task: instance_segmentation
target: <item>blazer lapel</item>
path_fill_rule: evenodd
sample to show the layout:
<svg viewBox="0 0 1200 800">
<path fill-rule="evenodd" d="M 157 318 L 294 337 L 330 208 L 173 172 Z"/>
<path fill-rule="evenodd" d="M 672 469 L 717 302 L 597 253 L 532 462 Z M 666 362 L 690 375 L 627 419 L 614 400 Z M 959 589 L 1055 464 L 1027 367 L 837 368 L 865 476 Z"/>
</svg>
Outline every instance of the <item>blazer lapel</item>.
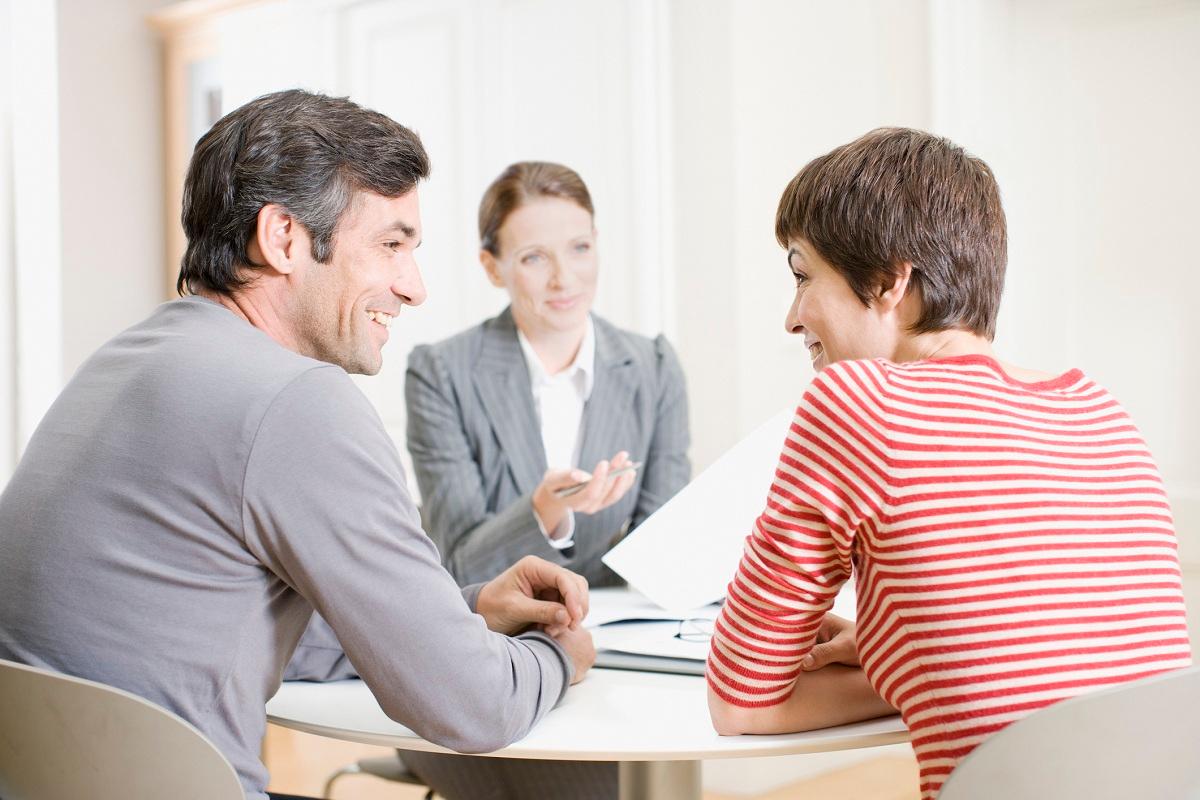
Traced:
<svg viewBox="0 0 1200 800">
<path fill-rule="evenodd" d="M 591 471 L 599 460 L 611 458 L 620 449 L 632 449 L 636 441 L 636 424 L 633 411 L 637 386 L 633 353 L 625 347 L 610 324 L 594 316 L 596 356 L 593 389 L 584 408 L 579 468 Z"/>
<path fill-rule="evenodd" d="M 475 386 L 486 415 L 511 467 L 518 491 L 524 494 L 532 491 L 540 482 L 547 468 L 540 429 L 533 404 L 528 370 L 517 339 L 510 308 L 489 322 L 486 329 L 474 379 Z"/>
</svg>

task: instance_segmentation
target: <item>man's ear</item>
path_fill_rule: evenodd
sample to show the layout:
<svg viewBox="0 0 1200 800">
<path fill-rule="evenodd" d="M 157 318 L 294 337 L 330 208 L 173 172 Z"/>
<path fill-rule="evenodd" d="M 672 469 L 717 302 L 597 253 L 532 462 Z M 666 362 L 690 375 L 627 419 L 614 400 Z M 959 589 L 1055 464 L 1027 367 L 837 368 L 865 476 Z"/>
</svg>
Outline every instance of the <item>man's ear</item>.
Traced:
<svg viewBox="0 0 1200 800">
<path fill-rule="evenodd" d="M 874 305 L 883 313 L 889 313 L 895 310 L 908 293 L 912 274 L 912 264 L 906 261 L 901 263 L 890 285 L 883 286 Z"/>
<path fill-rule="evenodd" d="M 479 259 L 492 285 L 498 288 L 504 288 L 504 283 L 500 274 L 499 265 L 494 254 L 485 249 L 481 249 L 479 255 Z"/>
<path fill-rule="evenodd" d="M 289 211 L 281 205 L 271 203 L 263 206 L 256 217 L 255 234 L 248 245 L 247 249 L 251 262 L 260 267 L 269 267 L 281 274 L 290 274 L 295 267 L 294 257 L 303 243 L 298 240 L 307 237 L 301 236 L 302 227 L 293 218 Z"/>
</svg>

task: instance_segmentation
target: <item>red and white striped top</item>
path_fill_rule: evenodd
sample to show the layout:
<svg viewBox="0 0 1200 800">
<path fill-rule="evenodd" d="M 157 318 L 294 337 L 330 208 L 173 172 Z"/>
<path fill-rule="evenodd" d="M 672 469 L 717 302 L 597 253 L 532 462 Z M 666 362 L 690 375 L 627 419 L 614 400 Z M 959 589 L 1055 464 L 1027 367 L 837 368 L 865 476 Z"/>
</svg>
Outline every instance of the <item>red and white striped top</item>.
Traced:
<svg viewBox="0 0 1200 800">
<path fill-rule="evenodd" d="M 984 738 L 1030 712 L 1073 695 L 1191 664 L 1175 535 L 1168 501 L 1151 455 L 1129 416 L 1106 391 L 1076 370 L 1044 383 L 1014 382 L 990 357 L 968 356 L 902 364 L 880 360 L 837 362 L 818 374 L 797 409 L 764 510 L 754 527 L 716 627 L 708 667 L 709 685 L 727 702 L 745 707 L 775 705 L 786 699 L 827 609 L 844 581 L 854 575 L 858 593 L 857 634 L 862 666 L 875 689 L 903 713 L 920 766 L 923 798 L 934 798 L 954 765 Z"/>
</svg>

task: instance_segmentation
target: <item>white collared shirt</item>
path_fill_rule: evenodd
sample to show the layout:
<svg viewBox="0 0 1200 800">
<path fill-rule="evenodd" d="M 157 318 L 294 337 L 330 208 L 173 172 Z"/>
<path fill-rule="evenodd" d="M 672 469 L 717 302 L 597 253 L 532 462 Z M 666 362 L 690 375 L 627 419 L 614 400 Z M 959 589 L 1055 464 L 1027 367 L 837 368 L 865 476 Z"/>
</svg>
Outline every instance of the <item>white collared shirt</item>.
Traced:
<svg viewBox="0 0 1200 800">
<path fill-rule="evenodd" d="M 584 407 L 594 384 L 595 344 L 594 325 L 589 314 L 583 338 L 575 359 L 567 368 L 554 375 L 548 374 L 529 341 L 518 328 L 517 336 L 530 375 L 532 395 L 541 430 L 541 436 L 547 464 L 549 469 L 570 469 L 578 466 L 582 441 L 582 419 Z M 552 535 L 547 532 L 539 519 L 539 526 L 551 545 L 558 549 L 565 549 L 573 545 L 574 513 L 569 509 L 566 516 Z"/>
</svg>

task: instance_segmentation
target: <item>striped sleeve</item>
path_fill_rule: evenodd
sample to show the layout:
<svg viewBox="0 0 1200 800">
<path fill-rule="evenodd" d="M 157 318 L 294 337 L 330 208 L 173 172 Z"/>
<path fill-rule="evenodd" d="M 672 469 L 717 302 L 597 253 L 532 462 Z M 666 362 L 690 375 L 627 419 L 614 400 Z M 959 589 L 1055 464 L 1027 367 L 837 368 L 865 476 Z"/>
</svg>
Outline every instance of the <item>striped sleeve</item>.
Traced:
<svg viewBox="0 0 1200 800">
<path fill-rule="evenodd" d="M 813 381 L 796 410 L 764 509 L 747 537 L 743 556 L 714 631 L 707 669 L 709 685 L 725 702 L 744 707 L 764 707 L 782 703 L 789 697 L 803 660 L 814 644 L 822 620 L 843 583 L 851 577 L 857 531 L 878 519 L 887 499 L 886 467 L 888 447 L 885 413 L 876 391 L 886 378 L 879 362 L 855 361 L 829 365 Z"/>
</svg>

